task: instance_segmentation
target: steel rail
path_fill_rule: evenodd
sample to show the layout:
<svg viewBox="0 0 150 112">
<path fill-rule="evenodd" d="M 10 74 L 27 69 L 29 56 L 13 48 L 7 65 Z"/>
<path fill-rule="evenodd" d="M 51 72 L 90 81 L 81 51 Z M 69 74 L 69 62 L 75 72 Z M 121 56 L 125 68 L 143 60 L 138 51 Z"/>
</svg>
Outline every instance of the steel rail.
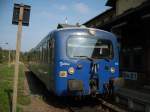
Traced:
<svg viewBox="0 0 150 112">
<path fill-rule="evenodd" d="M 97 99 L 101 102 L 102 106 L 104 106 L 108 108 L 113 111 L 118 112 L 129 112 L 125 110 L 120 108 L 119 107 L 108 102 L 100 98 Z"/>
</svg>

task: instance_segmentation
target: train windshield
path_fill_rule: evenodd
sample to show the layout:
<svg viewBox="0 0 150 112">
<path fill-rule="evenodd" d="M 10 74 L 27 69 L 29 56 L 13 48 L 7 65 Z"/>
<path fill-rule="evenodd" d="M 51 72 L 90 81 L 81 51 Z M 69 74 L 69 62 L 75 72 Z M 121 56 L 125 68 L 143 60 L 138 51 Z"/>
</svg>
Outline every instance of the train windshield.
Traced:
<svg viewBox="0 0 150 112">
<path fill-rule="evenodd" d="M 85 58 L 102 59 L 111 59 L 113 56 L 113 49 L 112 42 L 110 40 L 95 38 L 97 37 L 84 37 L 76 36 L 78 37 L 74 36 L 76 37 L 71 37 L 68 39 L 67 46 L 67 55 L 71 58 Z"/>
</svg>

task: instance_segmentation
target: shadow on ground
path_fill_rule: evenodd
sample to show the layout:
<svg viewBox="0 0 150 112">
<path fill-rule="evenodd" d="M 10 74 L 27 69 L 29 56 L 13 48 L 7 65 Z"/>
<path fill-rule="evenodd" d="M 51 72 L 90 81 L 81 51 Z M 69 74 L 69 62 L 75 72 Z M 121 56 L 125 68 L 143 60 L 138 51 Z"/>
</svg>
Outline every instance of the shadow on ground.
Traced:
<svg viewBox="0 0 150 112">
<path fill-rule="evenodd" d="M 53 94 L 47 90 L 43 83 L 32 73 L 28 71 L 25 71 L 25 73 L 28 85 L 29 85 L 30 94 L 33 95 L 37 95 L 41 97 L 42 97 L 43 101 L 47 103 L 49 105 L 53 106 L 57 108 L 65 108 L 69 106 L 74 107 L 81 108 L 86 106 L 87 107 L 91 107 L 95 106 L 99 104 L 99 101 L 97 99 L 93 98 L 87 97 L 81 100 L 74 100 L 73 98 L 63 97 L 58 97 Z"/>
</svg>

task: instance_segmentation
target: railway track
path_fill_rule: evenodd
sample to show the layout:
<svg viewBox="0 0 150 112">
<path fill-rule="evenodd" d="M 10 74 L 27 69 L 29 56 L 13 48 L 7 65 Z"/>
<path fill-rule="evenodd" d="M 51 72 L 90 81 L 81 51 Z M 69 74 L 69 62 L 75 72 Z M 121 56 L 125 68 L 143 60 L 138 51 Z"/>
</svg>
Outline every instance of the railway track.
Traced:
<svg viewBox="0 0 150 112">
<path fill-rule="evenodd" d="M 100 98 L 97 100 L 99 100 L 102 107 L 105 108 L 106 108 L 107 112 L 128 112 L 126 110 L 122 109 L 117 106 L 106 101 Z"/>
<path fill-rule="evenodd" d="M 68 108 L 69 112 L 129 112 L 125 110 L 120 108 L 119 107 L 104 100 L 100 98 L 98 98 L 99 104 L 95 106 L 91 106 L 77 107 L 73 107 L 69 105 L 68 104 Z"/>
</svg>

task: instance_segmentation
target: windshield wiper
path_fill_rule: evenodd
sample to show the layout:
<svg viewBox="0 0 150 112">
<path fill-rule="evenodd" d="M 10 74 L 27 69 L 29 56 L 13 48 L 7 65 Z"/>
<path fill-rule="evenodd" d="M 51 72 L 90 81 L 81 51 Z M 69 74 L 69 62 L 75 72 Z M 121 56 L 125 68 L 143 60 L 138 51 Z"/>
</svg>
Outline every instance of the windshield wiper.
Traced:
<svg viewBox="0 0 150 112">
<path fill-rule="evenodd" d="M 94 59 L 87 56 L 72 56 L 75 57 L 79 57 L 87 59 L 91 61 L 95 60 Z M 108 62 L 111 60 L 107 57 L 102 57 L 104 58 L 100 58 L 106 60 Z"/>
<path fill-rule="evenodd" d="M 72 56 L 74 57 L 78 57 L 85 58 L 91 61 L 93 61 L 93 58 L 91 58 L 87 56 Z"/>
<path fill-rule="evenodd" d="M 111 60 L 107 57 L 105 57 L 101 58 L 108 62 Z"/>
</svg>

